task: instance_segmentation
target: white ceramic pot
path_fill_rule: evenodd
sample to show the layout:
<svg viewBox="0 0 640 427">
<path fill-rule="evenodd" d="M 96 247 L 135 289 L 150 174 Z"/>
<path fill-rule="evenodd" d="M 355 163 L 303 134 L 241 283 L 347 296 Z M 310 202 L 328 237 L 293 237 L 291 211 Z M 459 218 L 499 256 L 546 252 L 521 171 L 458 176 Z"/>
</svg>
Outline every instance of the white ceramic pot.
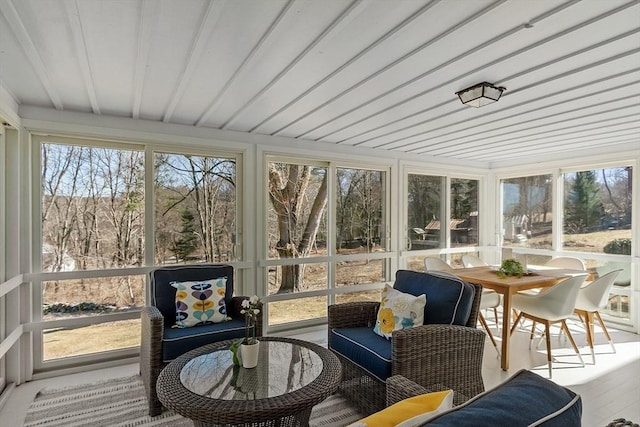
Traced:
<svg viewBox="0 0 640 427">
<path fill-rule="evenodd" d="M 259 340 L 254 344 L 243 344 L 240 346 L 241 350 L 241 354 L 242 364 L 244 368 L 252 368 L 256 367 L 258 362 L 259 348 Z"/>
</svg>

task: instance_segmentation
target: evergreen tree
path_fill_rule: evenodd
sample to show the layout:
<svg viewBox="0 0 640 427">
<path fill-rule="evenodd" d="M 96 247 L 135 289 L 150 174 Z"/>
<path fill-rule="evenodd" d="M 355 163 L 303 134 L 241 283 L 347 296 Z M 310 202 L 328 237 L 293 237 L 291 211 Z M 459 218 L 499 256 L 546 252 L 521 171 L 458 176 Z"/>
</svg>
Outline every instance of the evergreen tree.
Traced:
<svg viewBox="0 0 640 427">
<path fill-rule="evenodd" d="M 575 232 L 586 232 L 598 226 L 603 210 L 603 206 L 595 173 L 594 171 L 583 171 L 576 173 L 572 187 L 569 191 L 567 202 L 565 209 L 565 221 L 570 230 L 575 230 Z"/>
<path fill-rule="evenodd" d="M 192 211 L 188 209 L 183 209 L 180 213 L 181 217 L 181 228 L 179 237 L 176 241 L 173 248 L 177 261 L 184 260 L 197 249 L 198 245 L 195 222 L 195 219 Z"/>
</svg>

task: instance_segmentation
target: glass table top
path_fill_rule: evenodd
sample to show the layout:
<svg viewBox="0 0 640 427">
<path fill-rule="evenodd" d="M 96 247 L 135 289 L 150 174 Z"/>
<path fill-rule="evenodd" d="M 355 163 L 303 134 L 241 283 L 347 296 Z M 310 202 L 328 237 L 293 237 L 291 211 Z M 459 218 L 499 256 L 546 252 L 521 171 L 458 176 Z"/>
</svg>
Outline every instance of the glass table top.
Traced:
<svg viewBox="0 0 640 427">
<path fill-rule="evenodd" d="M 227 349 L 222 349 L 196 357 L 186 363 L 180 372 L 180 380 L 185 388 L 199 395 L 215 399 L 234 400 L 250 400 L 274 397 L 295 391 L 307 385 L 316 379 L 323 369 L 323 363 L 320 357 L 311 349 L 303 346 L 287 342 L 273 341 L 261 341 L 257 368 L 248 369 L 233 365 L 231 352 Z"/>
</svg>

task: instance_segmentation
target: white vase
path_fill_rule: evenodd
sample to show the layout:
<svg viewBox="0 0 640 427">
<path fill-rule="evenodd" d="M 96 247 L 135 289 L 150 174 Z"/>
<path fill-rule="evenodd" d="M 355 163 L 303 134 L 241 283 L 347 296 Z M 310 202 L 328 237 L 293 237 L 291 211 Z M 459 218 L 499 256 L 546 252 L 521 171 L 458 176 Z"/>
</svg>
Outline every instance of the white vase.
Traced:
<svg viewBox="0 0 640 427">
<path fill-rule="evenodd" d="M 259 348 L 259 340 L 254 344 L 243 344 L 240 346 L 241 350 L 241 354 L 242 364 L 244 368 L 252 368 L 256 367 L 258 362 Z"/>
</svg>

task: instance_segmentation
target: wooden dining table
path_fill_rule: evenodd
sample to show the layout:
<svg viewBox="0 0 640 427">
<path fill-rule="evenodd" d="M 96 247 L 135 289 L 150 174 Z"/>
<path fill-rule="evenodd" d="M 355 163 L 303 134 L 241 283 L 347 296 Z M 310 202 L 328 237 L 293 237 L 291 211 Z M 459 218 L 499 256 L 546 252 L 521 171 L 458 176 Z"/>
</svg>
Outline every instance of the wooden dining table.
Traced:
<svg viewBox="0 0 640 427">
<path fill-rule="evenodd" d="M 505 371 L 509 369 L 510 332 L 511 324 L 512 298 L 517 292 L 531 289 L 542 288 L 552 286 L 561 281 L 569 277 L 580 274 L 589 274 L 585 272 L 575 270 L 542 268 L 538 271 L 519 277 L 508 277 L 502 278 L 498 277 L 497 272 L 494 268 L 482 266 L 484 267 L 478 267 L 455 269 L 454 274 L 466 281 L 470 283 L 479 284 L 488 289 L 492 289 L 503 296 L 502 342 L 501 349 L 501 368 Z"/>
</svg>

